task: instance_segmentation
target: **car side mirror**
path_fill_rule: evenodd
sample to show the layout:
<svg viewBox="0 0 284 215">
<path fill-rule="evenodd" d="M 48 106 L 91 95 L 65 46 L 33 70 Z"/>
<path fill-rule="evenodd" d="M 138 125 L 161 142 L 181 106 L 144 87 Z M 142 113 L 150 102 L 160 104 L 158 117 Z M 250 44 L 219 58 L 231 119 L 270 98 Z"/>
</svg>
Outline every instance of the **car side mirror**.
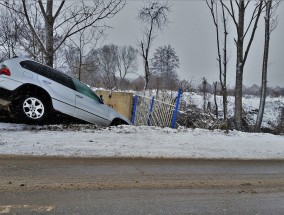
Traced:
<svg viewBox="0 0 284 215">
<path fill-rule="evenodd" d="M 99 97 L 100 98 L 100 102 L 103 104 L 104 104 L 103 97 L 101 94 Z"/>
</svg>

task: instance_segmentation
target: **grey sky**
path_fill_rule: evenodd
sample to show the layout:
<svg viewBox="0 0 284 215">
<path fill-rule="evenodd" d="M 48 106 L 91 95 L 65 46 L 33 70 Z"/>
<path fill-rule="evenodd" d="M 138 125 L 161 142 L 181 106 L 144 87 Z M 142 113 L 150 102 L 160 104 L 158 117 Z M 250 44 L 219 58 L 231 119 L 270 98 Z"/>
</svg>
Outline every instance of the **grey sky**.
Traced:
<svg viewBox="0 0 284 215">
<path fill-rule="evenodd" d="M 178 71 L 179 77 L 182 79 L 199 81 L 202 77 L 206 77 L 209 82 L 218 81 L 218 70 L 216 58 L 216 37 L 211 15 L 209 10 L 205 2 L 200 0 L 192 1 L 171 1 L 172 11 L 169 16 L 170 22 L 163 32 L 158 34 L 155 39 L 152 49 L 152 54 L 156 47 L 170 44 L 176 50 L 177 54 L 180 58 L 180 67 Z M 136 18 L 139 9 L 144 5 L 144 1 L 128 1 L 125 8 L 115 17 L 107 23 L 114 28 L 108 31 L 109 36 L 104 42 L 104 44 L 113 43 L 119 45 L 131 45 L 135 46 L 142 36 L 141 31 L 143 27 Z M 268 73 L 268 82 L 269 86 L 279 86 L 284 87 L 284 73 L 283 69 L 284 61 L 284 45 L 283 41 L 284 25 L 284 5 L 282 2 L 278 8 L 279 20 L 278 27 L 273 31 L 271 39 L 270 55 Z M 262 16 L 260 20 L 259 27 L 246 64 L 244 74 L 244 84 L 248 86 L 255 84 L 260 85 L 263 47 L 263 28 L 264 20 Z M 228 50 L 230 58 L 229 64 L 228 79 L 229 85 L 234 85 L 235 71 L 235 46 L 232 42 Z M 234 33 L 234 27 L 231 23 L 229 26 L 231 41 Z M 142 66 L 139 71 L 142 75 Z"/>
</svg>

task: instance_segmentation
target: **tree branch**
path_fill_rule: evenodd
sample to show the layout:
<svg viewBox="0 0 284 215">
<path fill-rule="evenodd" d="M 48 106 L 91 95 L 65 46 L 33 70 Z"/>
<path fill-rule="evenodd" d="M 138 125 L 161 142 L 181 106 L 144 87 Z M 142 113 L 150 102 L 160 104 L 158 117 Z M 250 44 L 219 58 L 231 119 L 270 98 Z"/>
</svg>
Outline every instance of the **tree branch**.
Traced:
<svg viewBox="0 0 284 215">
<path fill-rule="evenodd" d="M 53 18 L 53 21 L 55 21 L 58 16 L 60 13 L 60 12 L 62 9 L 65 3 L 65 0 L 62 0 L 60 5 Z"/>
<path fill-rule="evenodd" d="M 42 0 L 38 0 L 39 5 L 41 10 L 41 12 L 43 15 L 45 20 L 47 20 L 47 15 L 43 5 Z"/>
<path fill-rule="evenodd" d="M 260 0 L 260 3 L 257 15 L 255 21 L 254 26 L 249 42 L 246 50 L 245 53 L 243 61 L 243 66 L 245 63 L 250 49 L 254 36 L 256 31 L 259 18 L 262 11 L 262 8 L 263 0 Z"/>
<path fill-rule="evenodd" d="M 30 29 L 38 42 L 43 53 L 44 52 L 46 55 L 47 53 L 47 52 L 44 45 L 43 44 L 35 30 L 31 23 L 27 10 L 26 5 L 26 0 L 22 0 L 23 7 L 24 11 L 24 15 L 25 15 L 27 21 L 30 28 Z"/>
</svg>

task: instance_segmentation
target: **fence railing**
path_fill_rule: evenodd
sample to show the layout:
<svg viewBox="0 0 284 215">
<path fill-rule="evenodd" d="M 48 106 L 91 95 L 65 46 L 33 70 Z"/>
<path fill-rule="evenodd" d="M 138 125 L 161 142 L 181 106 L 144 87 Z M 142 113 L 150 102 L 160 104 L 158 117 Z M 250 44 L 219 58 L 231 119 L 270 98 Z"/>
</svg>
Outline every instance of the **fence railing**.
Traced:
<svg viewBox="0 0 284 215">
<path fill-rule="evenodd" d="M 132 119 L 132 123 L 135 125 L 146 125 L 150 126 L 169 127 L 174 128 L 175 126 L 180 99 L 182 92 L 180 89 L 178 93 L 174 93 L 167 91 L 155 93 L 149 91 L 144 93 L 144 95 L 136 95 L 134 101 Z"/>
</svg>

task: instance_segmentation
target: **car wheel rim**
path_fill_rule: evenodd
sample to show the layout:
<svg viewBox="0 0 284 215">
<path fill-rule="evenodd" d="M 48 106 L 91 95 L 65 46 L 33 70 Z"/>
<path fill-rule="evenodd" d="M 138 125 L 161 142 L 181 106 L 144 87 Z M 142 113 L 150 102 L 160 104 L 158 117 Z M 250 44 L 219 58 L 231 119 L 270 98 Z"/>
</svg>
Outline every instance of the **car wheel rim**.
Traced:
<svg viewBox="0 0 284 215">
<path fill-rule="evenodd" d="M 37 98 L 33 98 L 31 97 L 26 99 L 23 104 L 23 110 L 26 115 L 30 118 L 34 119 L 38 119 L 41 118 L 44 114 L 44 106 L 42 102 L 38 99 Z"/>
</svg>

